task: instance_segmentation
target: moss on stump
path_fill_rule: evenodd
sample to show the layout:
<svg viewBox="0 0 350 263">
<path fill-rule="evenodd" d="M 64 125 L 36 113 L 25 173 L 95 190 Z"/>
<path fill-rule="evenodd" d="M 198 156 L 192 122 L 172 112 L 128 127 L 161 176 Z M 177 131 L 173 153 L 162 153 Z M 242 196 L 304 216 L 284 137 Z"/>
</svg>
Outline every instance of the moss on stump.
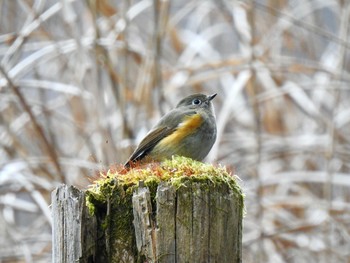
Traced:
<svg viewBox="0 0 350 263">
<path fill-rule="evenodd" d="M 86 204 L 91 214 L 95 215 L 98 221 L 98 234 L 101 241 L 100 246 L 109 262 L 144 262 L 150 259 L 139 253 L 136 248 L 135 233 L 133 223 L 133 214 L 132 197 L 134 192 L 141 186 L 147 187 L 150 193 L 152 208 L 152 219 L 156 222 L 157 200 L 157 189 L 160 184 L 170 186 L 179 194 L 195 185 L 193 189 L 198 188 L 202 193 L 211 189 L 226 189 L 225 192 L 230 192 L 230 196 L 236 200 L 238 214 L 242 218 L 243 210 L 243 195 L 241 190 L 237 183 L 237 177 L 229 173 L 224 167 L 201 163 L 184 157 L 175 157 L 160 163 L 156 163 L 141 167 L 137 167 L 129 170 L 121 169 L 110 169 L 106 174 L 101 174 L 101 178 L 96 181 L 86 192 Z M 195 191 L 190 195 L 197 195 Z M 176 196 L 180 200 L 182 196 Z M 182 203 L 186 206 L 186 201 Z"/>
</svg>

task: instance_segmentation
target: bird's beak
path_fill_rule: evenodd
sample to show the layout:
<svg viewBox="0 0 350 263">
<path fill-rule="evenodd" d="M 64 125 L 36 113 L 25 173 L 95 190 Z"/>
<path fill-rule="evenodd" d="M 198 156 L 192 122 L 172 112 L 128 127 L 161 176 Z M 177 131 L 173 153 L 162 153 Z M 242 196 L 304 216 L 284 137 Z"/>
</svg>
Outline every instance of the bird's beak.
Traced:
<svg viewBox="0 0 350 263">
<path fill-rule="evenodd" d="M 207 100 L 210 101 L 216 97 L 217 93 L 207 96 Z"/>
</svg>

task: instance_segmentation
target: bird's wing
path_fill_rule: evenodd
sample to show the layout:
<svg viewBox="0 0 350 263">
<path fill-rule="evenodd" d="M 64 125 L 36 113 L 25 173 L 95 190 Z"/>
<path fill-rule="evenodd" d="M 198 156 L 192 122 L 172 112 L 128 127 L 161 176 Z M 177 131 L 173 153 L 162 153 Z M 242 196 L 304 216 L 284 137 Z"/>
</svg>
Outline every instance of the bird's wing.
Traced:
<svg viewBox="0 0 350 263">
<path fill-rule="evenodd" d="M 125 164 L 124 166 L 128 167 L 130 162 L 134 162 L 140 160 L 147 155 L 147 153 L 153 149 L 158 142 L 175 131 L 177 127 L 173 128 L 165 127 L 161 127 L 150 131 L 150 133 L 144 138 Z"/>
<path fill-rule="evenodd" d="M 186 112 L 181 111 L 177 109 L 174 109 L 163 117 L 159 122 L 156 128 L 152 129 L 141 142 L 135 150 L 128 160 L 124 165 L 125 167 L 129 167 L 131 162 L 134 162 L 140 160 L 146 156 L 157 144 L 160 141 L 177 130 L 178 126 L 182 121 L 184 114 L 188 116 L 196 113 L 196 111 L 190 110 Z"/>
</svg>

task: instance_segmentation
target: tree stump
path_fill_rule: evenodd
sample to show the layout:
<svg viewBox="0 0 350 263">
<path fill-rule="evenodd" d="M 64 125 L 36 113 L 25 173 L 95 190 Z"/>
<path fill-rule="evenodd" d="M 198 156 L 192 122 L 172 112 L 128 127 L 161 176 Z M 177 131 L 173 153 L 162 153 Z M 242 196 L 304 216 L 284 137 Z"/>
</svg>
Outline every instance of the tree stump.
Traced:
<svg viewBox="0 0 350 263">
<path fill-rule="evenodd" d="M 99 180 L 93 188 L 86 191 L 81 191 L 73 187 L 61 186 L 52 193 L 53 237 L 53 262 L 192 262 L 241 262 L 242 219 L 243 203 L 242 194 L 233 176 L 228 174 L 225 169 L 212 167 L 209 174 L 207 165 L 195 162 L 206 174 L 187 174 L 188 170 L 181 172 L 180 168 L 175 171 L 173 166 L 161 166 L 158 170 L 150 169 L 137 169 L 126 175 L 115 175 L 111 171 L 103 179 Z M 165 171 L 166 176 L 159 176 L 159 170 Z M 186 165 L 192 165 L 192 161 L 188 164 L 186 159 Z"/>
</svg>

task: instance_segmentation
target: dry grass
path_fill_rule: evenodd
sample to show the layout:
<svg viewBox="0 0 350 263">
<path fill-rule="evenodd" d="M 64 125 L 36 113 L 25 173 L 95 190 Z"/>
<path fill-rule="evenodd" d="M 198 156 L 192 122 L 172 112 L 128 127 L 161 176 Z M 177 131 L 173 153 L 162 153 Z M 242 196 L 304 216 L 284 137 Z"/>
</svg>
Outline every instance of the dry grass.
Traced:
<svg viewBox="0 0 350 263">
<path fill-rule="evenodd" d="M 65 0 L 14 0 L 0 1 L 0 262 L 48 262 L 50 258 L 51 226 L 49 203 L 51 190 L 63 182 L 85 187 L 96 169 L 125 161 L 135 145 L 160 116 L 184 96 L 194 92 L 219 93 L 215 101 L 218 129 L 218 140 L 206 161 L 219 162 L 234 167 L 241 178 L 246 195 L 247 214 L 244 225 L 244 262 L 349 262 L 350 258 L 350 32 L 350 2 L 338 0 L 326 1 L 279 0 L 265 1 L 167 1 L 95 0 L 87 1 Z"/>
</svg>

